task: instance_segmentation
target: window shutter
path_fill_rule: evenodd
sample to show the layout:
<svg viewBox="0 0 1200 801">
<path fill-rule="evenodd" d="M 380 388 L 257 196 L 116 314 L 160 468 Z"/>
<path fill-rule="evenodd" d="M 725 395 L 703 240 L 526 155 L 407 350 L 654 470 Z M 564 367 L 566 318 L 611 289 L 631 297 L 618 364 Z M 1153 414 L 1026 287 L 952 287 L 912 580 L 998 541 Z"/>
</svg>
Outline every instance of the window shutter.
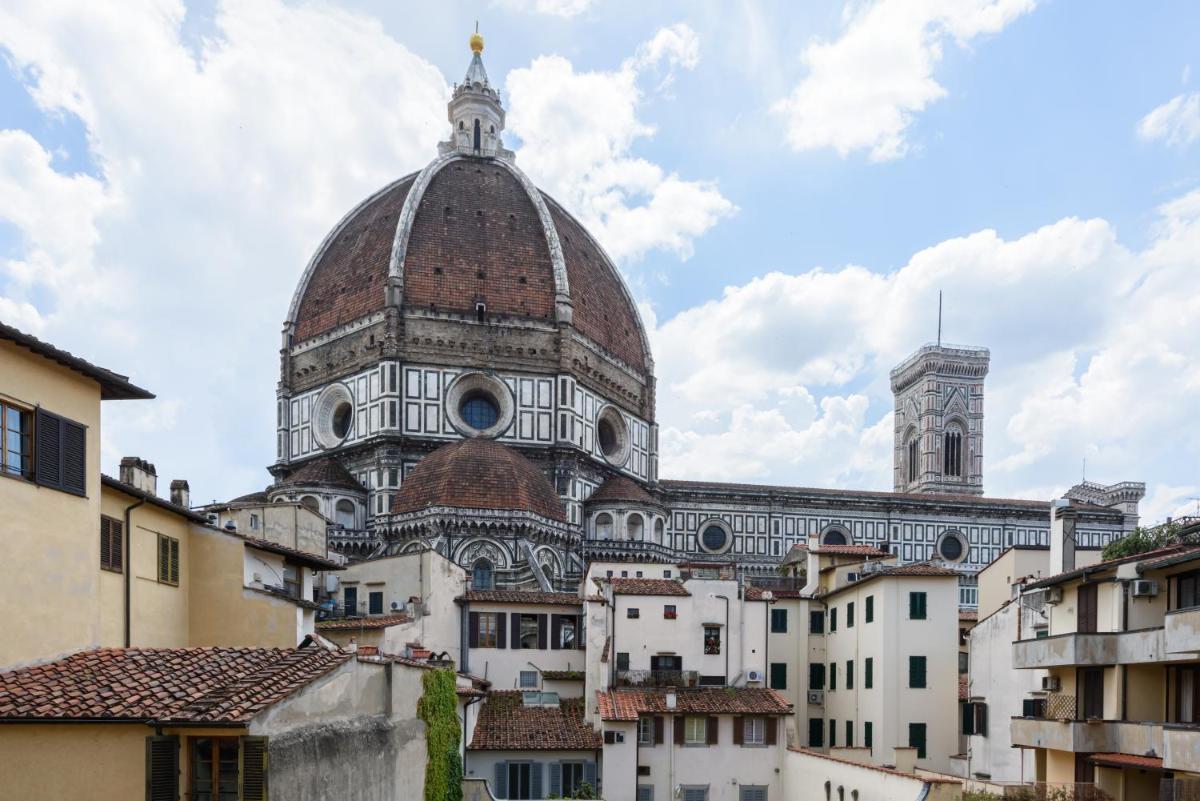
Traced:
<svg viewBox="0 0 1200 801">
<path fill-rule="evenodd" d="M 926 727 L 924 723 L 909 723 L 909 746 L 917 748 L 917 759 L 926 759 Z"/>
<path fill-rule="evenodd" d="M 974 705 L 970 703 L 964 703 L 961 707 L 961 734 L 966 735 L 970 735 L 974 734 Z"/>
<path fill-rule="evenodd" d="M 86 491 L 86 427 L 68 420 L 62 420 L 62 489 L 83 496 Z"/>
<path fill-rule="evenodd" d="M 584 635 L 584 628 L 583 624 L 584 620 L 584 616 L 580 615 L 575 617 L 576 625 L 576 646 L 578 650 L 586 650 L 586 643 Z"/>
<path fill-rule="evenodd" d="M 268 766 L 269 762 L 267 738 L 258 736 L 244 736 L 240 738 L 240 765 L 239 776 L 240 784 L 239 801 L 268 801 Z"/>
<path fill-rule="evenodd" d="M 673 717 L 674 735 L 674 741 L 676 745 L 684 745 L 685 739 L 684 718 L 680 714 Z"/>
<path fill-rule="evenodd" d="M 174 584 L 179 584 L 179 540 L 170 537 L 169 542 L 170 564 L 170 582 Z"/>
<path fill-rule="evenodd" d="M 48 487 L 62 489 L 62 481 L 61 446 L 63 419 L 40 408 L 36 412 L 35 435 L 36 448 L 35 475 L 36 484 Z"/>
<path fill-rule="evenodd" d="M 909 656 L 909 688 L 926 688 L 926 658 L 923 656 Z"/>
<path fill-rule="evenodd" d="M 715 716 L 709 716 L 707 719 L 707 745 L 715 745 L 719 743 L 718 731 L 719 719 Z"/>
<path fill-rule="evenodd" d="M 873 748 L 873 726 L 872 722 L 864 722 L 864 727 L 863 731 L 864 735 L 863 742 L 864 747 L 871 749 Z"/>
<path fill-rule="evenodd" d="M 778 719 L 775 717 L 767 717 L 765 720 L 765 740 L 767 745 L 777 745 L 777 735 Z"/>
<path fill-rule="evenodd" d="M 110 545 L 113 567 L 118 570 L 124 570 L 124 536 L 123 523 L 114 519 L 109 518 L 111 542 Z"/>
<path fill-rule="evenodd" d="M 147 736 L 146 741 L 146 801 L 179 801 L 179 739 L 174 736 Z"/>
<path fill-rule="evenodd" d="M 873 622 L 874 614 L 874 596 L 872 595 L 866 598 L 865 605 L 865 622 L 869 623 Z"/>
<path fill-rule="evenodd" d="M 556 614 L 550 615 L 550 649 L 557 650 L 561 648 L 561 633 L 563 621 L 563 616 Z"/>
<path fill-rule="evenodd" d="M 469 612 L 469 621 L 468 644 L 470 648 L 475 648 L 479 647 L 479 637 L 480 617 L 478 612 Z"/>
<path fill-rule="evenodd" d="M 817 718 L 811 718 L 809 721 L 809 746 L 815 748 L 822 748 L 824 739 L 823 719 Z"/>
<path fill-rule="evenodd" d="M 598 790 L 597 775 L 597 766 L 595 762 L 584 762 L 584 780 L 594 791 Z"/>
<path fill-rule="evenodd" d="M 809 668 L 809 690 L 819 690 L 824 689 L 825 682 L 824 669 L 823 663 L 810 663 Z"/>
<path fill-rule="evenodd" d="M 742 745 L 744 741 L 744 718 L 740 716 L 735 716 L 733 719 L 733 743 L 736 745 Z"/>
<path fill-rule="evenodd" d="M 547 636 L 548 632 L 547 619 L 547 614 L 540 614 L 537 619 L 538 621 L 538 648 L 544 651 L 547 647 Z"/>
<path fill-rule="evenodd" d="M 837 676 L 836 663 L 830 663 L 829 668 L 829 682 L 828 686 L 829 690 L 833 691 L 837 689 Z"/>
<path fill-rule="evenodd" d="M 157 542 L 158 546 L 158 579 L 161 583 L 169 581 L 169 548 L 167 540 L 164 536 L 159 535 Z"/>
<path fill-rule="evenodd" d="M 506 613 L 496 613 L 496 626 L 497 648 L 502 649 L 506 648 L 507 618 Z"/>
<path fill-rule="evenodd" d="M 530 786 L 531 791 L 530 798 L 539 799 L 543 798 L 542 785 L 543 787 L 543 763 L 539 762 L 532 762 L 530 765 L 530 775 L 531 779 Z"/>
<path fill-rule="evenodd" d="M 100 522 L 100 563 L 102 568 L 109 568 L 112 564 L 111 541 L 111 531 L 110 518 L 102 516 Z"/>
<path fill-rule="evenodd" d="M 549 797 L 556 798 L 562 795 L 562 764 L 558 762 L 551 762 L 549 765 Z"/>
<path fill-rule="evenodd" d="M 511 638 L 510 647 L 514 649 L 520 649 L 522 646 L 520 634 L 520 626 L 521 616 L 518 612 L 511 615 Z"/>
<path fill-rule="evenodd" d="M 495 785 L 492 789 L 492 795 L 496 798 L 507 798 L 507 774 L 508 762 L 502 761 L 494 764 L 494 771 Z"/>
<path fill-rule="evenodd" d="M 663 744 L 664 740 L 664 718 L 661 716 L 654 716 L 654 743 L 657 745 Z"/>
<path fill-rule="evenodd" d="M 982 736 L 987 736 L 987 716 L 988 708 L 986 703 L 978 702 L 974 704 L 976 715 L 974 723 L 975 734 Z"/>
</svg>

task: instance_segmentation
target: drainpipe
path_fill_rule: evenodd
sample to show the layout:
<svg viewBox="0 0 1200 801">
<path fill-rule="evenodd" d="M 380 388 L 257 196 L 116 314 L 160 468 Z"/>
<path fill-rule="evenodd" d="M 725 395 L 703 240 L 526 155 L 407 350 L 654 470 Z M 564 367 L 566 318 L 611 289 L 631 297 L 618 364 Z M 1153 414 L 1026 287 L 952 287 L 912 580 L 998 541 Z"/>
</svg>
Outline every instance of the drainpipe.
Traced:
<svg viewBox="0 0 1200 801">
<path fill-rule="evenodd" d="M 725 653 L 725 674 L 727 685 L 729 687 L 729 662 L 730 640 L 731 638 L 729 628 L 729 598 L 724 595 L 716 594 L 712 597 L 718 598 L 723 600 L 725 604 L 725 630 L 724 634 L 726 641 L 724 649 Z"/>
<path fill-rule="evenodd" d="M 773 600 L 764 604 L 764 656 L 765 686 L 770 687 L 770 669 L 769 652 L 771 607 L 774 602 Z M 742 608 L 745 608 L 745 601 L 743 596 L 742 604 Z"/>
<path fill-rule="evenodd" d="M 125 549 L 124 592 L 124 648 L 131 648 L 131 589 L 132 567 L 131 536 L 131 512 L 146 503 L 146 499 L 142 497 L 137 502 L 126 507 L 123 514 L 124 522 L 124 545 Z"/>
</svg>

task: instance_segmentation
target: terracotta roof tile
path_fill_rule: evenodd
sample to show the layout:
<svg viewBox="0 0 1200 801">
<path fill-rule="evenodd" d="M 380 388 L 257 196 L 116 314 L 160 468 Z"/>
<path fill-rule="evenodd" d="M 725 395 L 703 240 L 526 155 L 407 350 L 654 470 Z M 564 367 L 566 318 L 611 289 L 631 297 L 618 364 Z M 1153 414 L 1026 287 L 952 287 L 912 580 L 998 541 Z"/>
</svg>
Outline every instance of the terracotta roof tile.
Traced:
<svg viewBox="0 0 1200 801">
<path fill-rule="evenodd" d="M 312 486 L 331 487 L 361 493 L 367 492 L 366 488 L 346 469 L 340 461 L 332 456 L 320 456 L 303 463 L 285 479 L 278 486 Z"/>
<path fill-rule="evenodd" d="M 614 578 L 609 580 L 615 595 L 678 596 L 690 596 L 690 592 L 680 582 L 673 579 Z"/>
<path fill-rule="evenodd" d="M 823 597 L 829 597 L 877 579 L 889 577 L 959 577 L 959 572 L 953 569 L 925 562 L 920 562 L 892 567 L 884 567 L 869 573 L 864 574 L 857 580 L 825 593 Z"/>
<path fill-rule="evenodd" d="M 468 590 L 456 600 L 460 601 L 548 605 L 560 605 L 577 606 L 582 603 L 580 597 L 573 593 L 508 590 Z"/>
<path fill-rule="evenodd" d="M 558 522 L 566 522 L 565 507 L 543 472 L 529 460 L 511 448 L 492 440 L 480 438 L 469 438 L 442 446 L 423 458 L 403 482 L 399 491 L 393 498 L 391 510 L 394 515 L 416 512 L 432 507 L 521 511 L 527 511 Z"/>
<path fill-rule="evenodd" d="M 651 506 L 661 506 L 641 486 L 624 476 L 617 475 L 606 479 L 602 485 L 585 500 L 585 505 L 600 502 L 628 501 Z"/>
<path fill-rule="evenodd" d="M 959 620 L 965 622 L 974 622 L 978 621 L 978 610 L 963 609 L 959 611 Z"/>
<path fill-rule="evenodd" d="M 622 688 L 605 691 L 598 690 L 596 695 L 601 717 L 605 720 L 624 721 L 636 720 L 641 714 L 723 714 L 764 715 L 789 714 L 793 706 L 775 690 L 767 688 L 691 688 L 675 690 L 676 704 L 674 710 L 667 707 L 667 691 L 662 689 L 630 689 Z"/>
<path fill-rule="evenodd" d="M 286 556 L 293 561 L 308 567 L 323 570 L 343 570 L 345 565 L 326 557 L 263 539 L 236 534 L 233 535 L 243 538 L 246 546 Z"/>
<path fill-rule="evenodd" d="M 882 550 L 873 546 L 863 545 L 821 545 L 811 551 L 814 553 L 832 555 L 862 556 L 873 558 L 884 558 L 893 556 L 890 552 Z M 809 550 L 804 546 L 797 546 L 804 550 Z"/>
<path fill-rule="evenodd" d="M 413 621 L 408 615 L 402 613 L 386 615 L 323 621 L 316 624 L 316 630 L 321 631 L 338 631 L 385 628 L 390 626 L 403 624 Z"/>
<path fill-rule="evenodd" d="M 244 722 L 352 658 L 350 654 L 318 647 L 290 649 L 258 648 L 114 649 L 104 649 L 81 652 L 54 662 L 0 674 L 0 722 L 39 719 L 147 720 L 182 722 Z"/>
<path fill-rule="evenodd" d="M 1126 767 L 1142 769 L 1161 770 L 1163 766 L 1163 758 L 1119 753 L 1095 753 L 1090 755 L 1090 759 L 1094 764 L 1118 767 Z"/>
<path fill-rule="evenodd" d="M 91 363 L 81 358 L 10 326 L 0 323 L 0 339 L 6 339 L 28 350 L 96 381 L 101 386 L 101 400 L 120 399 L 153 399 L 155 395 L 131 383 L 128 377 Z"/>
<path fill-rule="evenodd" d="M 1160 561 L 1167 561 L 1167 557 L 1176 557 L 1194 553 L 1200 558 L 1200 546 L 1192 544 L 1174 543 L 1167 546 L 1141 553 L 1098 562 L 1093 564 L 1045 577 L 1026 585 L 1026 590 L 1048 587 L 1090 574 L 1131 562 L 1140 562 L 1149 560 L 1151 564 Z"/>
<path fill-rule="evenodd" d="M 557 707 L 526 707 L 522 702 L 522 694 L 517 691 L 496 691 L 489 693 L 481 709 L 469 750 L 593 750 L 603 747 L 602 738 L 584 720 L 584 703 L 582 698 L 562 699 Z"/>
</svg>

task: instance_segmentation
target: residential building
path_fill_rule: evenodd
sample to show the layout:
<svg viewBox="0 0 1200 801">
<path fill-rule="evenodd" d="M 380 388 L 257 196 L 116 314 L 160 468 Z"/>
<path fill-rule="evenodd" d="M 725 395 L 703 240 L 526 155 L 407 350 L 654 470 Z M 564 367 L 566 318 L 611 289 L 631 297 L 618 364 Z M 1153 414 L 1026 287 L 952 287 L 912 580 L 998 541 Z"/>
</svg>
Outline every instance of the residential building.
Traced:
<svg viewBox="0 0 1200 801">
<path fill-rule="evenodd" d="M 472 590 L 459 597 L 465 626 L 462 669 L 485 678 L 498 690 L 525 690 L 580 695 L 582 687 L 575 674 L 583 675 L 586 656 L 580 597 L 571 593 L 503 590 Z"/>
</svg>

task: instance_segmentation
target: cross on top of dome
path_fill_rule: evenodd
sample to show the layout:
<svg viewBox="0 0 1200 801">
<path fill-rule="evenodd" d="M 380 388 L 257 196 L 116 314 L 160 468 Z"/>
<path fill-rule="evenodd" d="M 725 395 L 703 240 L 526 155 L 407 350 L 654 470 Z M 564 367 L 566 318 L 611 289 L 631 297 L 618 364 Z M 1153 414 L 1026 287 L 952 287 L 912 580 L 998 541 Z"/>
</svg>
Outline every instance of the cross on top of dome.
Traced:
<svg viewBox="0 0 1200 801">
<path fill-rule="evenodd" d="M 512 153 L 503 147 L 501 136 L 503 129 L 505 116 L 498 92 L 491 86 L 481 55 L 484 45 L 483 37 L 477 31 L 469 38 L 469 45 L 473 55 L 463 82 L 456 86 L 448 106 L 448 118 L 452 125 L 451 139 L 440 147 L 443 153 L 452 152 L 483 157 L 495 157 L 512 160 Z"/>
</svg>

